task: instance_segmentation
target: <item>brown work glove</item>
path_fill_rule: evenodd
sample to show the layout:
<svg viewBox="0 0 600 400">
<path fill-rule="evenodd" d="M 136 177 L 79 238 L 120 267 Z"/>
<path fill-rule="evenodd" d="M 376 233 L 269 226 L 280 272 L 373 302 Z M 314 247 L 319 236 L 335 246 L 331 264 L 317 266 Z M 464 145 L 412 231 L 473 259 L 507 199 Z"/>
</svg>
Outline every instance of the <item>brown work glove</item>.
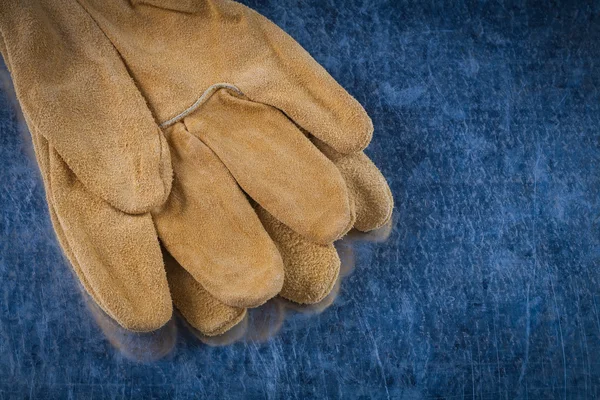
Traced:
<svg viewBox="0 0 600 400">
<path fill-rule="evenodd" d="M 349 228 L 353 219 L 334 237 L 323 241 L 322 230 L 309 234 L 325 245 L 308 241 L 259 208 L 258 214 L 275 243 L 271 241 L 229 173 L 210 149 L 175 123 L 167 132 L 176 174 L 175 189 L 164 206 L 155 207 L 149 200 L 152 186 L 145 181 L 154 171 L 138 148 L 141 139 L 130 134 L 151 132 L 161 147 L 148 152 L 161 160 L 158 177 L 165 188 L 170 182 L 168 149 L 114 51 L 85 13 L 72 1 L 63 0 L 52 3 L 29 2 L 14 6 L 2 3 L 2 52 L 12 73 L 17 93 L 36 144 L 36 151 L 45 182 L 53 222 L 62 245 L 85 288 L 105 311 L 125 327 L 136 330 L 152 330 L 169 320 L 171 309 L 154 223 L 162 241 L 171 243 L 170 251 L 179 251 L 185 270 L 167 255 L 167 274 L 174 302 L 191 323 L 206 334 L 221 333 L 243 317 L 243 307 L 261 304 L 281 289 L 281 260 L 276 248 L 283 255 L 287 277 L 282 295 L 299 302 L 315 302 L 326 295 L 336 280 L 340 261 L 329 242 Z M 321 142 L 318 147 L 334 161 L 346 182 L 337 183 L 337 189 L 348 192 L 347 205 L 356 207 L 357 227 L 368 231 L 384 222 L 391 212 L 391 197 L 385 182 L 375 167 L 361 153 L 342 155 Z M 207 264 L 205 268 L 180 254 L 198 258 Z M 208 102 L 214 93 L 208 90 L 198 103 Z M 232 97 L 244 98 L 237 88 L 232 88 Z M 144 211 L 152 209 L 152 217 Z"/>
<path fill-rule="evenodd" d="M 219 189 L 247 194 L 253 201 L 263 225 L 275 241 L 284 261 L 285 281 L 281 295 L 298 302 L 307 303 L 319 301 L 331 289 L 339 268 L 339 260 L 331 243 L 353 227 L 366 231 L 379 227 L 389 219 L 393 205 L 391 194 L 380 172 L 362 152 L 372 137 L 372 123 L 362 107 L 288 35 L 262 16 L 236 2 L 220 0 L 163 1 L 81 0 L 83 4 L 116 47 L 164 131 L 171 150 L 175 181 L 171 197 L 157 217 L 157 227 L 166 248 L 213 296 L 226 303 L 232 303 L 219 293 L 228 281 L 216 281 L 233 263 L 253 268 L 245 252 L 230 252 L 223 244 L 232 242 L 231 230 L 220 223 L 222 216 L 213 216 L 215 208 L 207 207 L 196 223 L 187 211 L 196 205 L 180 202 L 195 185 L 186 183 L 186 177 L 211 176 Z M 247 201 L 240 196 L 221 197 L 220 207 L 230 210 L 245 208 Z M 205 153 L 215 155 L 216 164 L 190 162 Z M 194 198 L 204 205 L 211 193 L 195 191 Z M 222 167 L 227 170 L 233 181 L 212 172 Z M 247 223 L 244 228 L 251 232 L 262 231 L 262 227 Z M 224 255 L 219 259 L 205 259 L 202 254 Z M 184 177 L 183 190 L 178 183 L 178 176 Z M 214 278 L 211 284 L 206 283 L 208 274 Z"/>
<path fill-rule="evenodd" d="M 84 287 L 105 312 L 126 328 L 141 331 L 155 330 L 171 318 L 172 303 L 160 245 L 155 225 L 160 225 L 149 211 L 160 217 L 160 207 L 170 193 L 172 176 L 169 148 L 161 131 L 114 48 L 83 8 L 75 0 L 25 1 L 17 3 L 6 0 L 0 2 L 0 50 L 11 73 L 16 93 L 32 136 L 46 191 L 51 217 L 61 245 Z M 240 236 L 244 224 L 240 223 L 240 229 L 230 231 L 234 242 L 228 246 L 246 254 L 252 267 L 233 265 L 231 272 L 231 297 L 245 306 L 260 304 L 280 291 L 283 279 L 281 258 L 275 245 L 264 230 L 248 238 Z M 224 304 L 208 296 L 202 287 L 187 274 L 182 279 L 170 262 L 169 279 L 176 281 L 173 298 L 176 303 L 196 302 L 206 305 L 210 310 L 197 309 L 188 315 L 193 323 L 208 334 L 225 330 L 242 317 L 245 310 Z M 220 222 L 242 222 L 263 227 L 250 204 Z M 179 199 L 186 204 L 194 204 L 195 198 Z M 209 198 L 210 204 L 218 204 L 219 198 Z M 210 185 L 212 177 L 200 183 Z M 201 318 L 193 320 L 198 312 Z"/>
</svg>

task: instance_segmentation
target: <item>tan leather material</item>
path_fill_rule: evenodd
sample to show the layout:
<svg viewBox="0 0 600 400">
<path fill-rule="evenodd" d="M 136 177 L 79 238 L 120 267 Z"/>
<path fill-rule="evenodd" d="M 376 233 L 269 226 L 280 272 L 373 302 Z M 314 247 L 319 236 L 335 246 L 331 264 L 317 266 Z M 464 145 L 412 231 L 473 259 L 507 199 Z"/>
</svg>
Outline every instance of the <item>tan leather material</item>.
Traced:
<svg viewBox="0 0 600 400">
<path fill-rule="evenodd" d="M 314 304 L 326 297 L 332 289 L 340 269 L 340 259 L 333 245 L 322 245 L 309 241 L 280 222 L 265 210 L 257 206 L 257 214 L 276 244 L 284 262 L 285 279 L 280 295 L 289 300 L 302 304 Z M 348 186 L 354 217 L 352 225 L 357 229 L 365 231 L 377 229 L 390 220 L 393 207 L 393 199 L 387 183 L 379 171 L 364 153 L 342 155 L 320 141 L 315 140 L 318 146 L 340 171 Z"/>
<path fill-rule="evenodd" d="M 133 215 L 122 211 L 137 212 L 158 206 L 166 197 L 171 183 L 170 160 L 167 143 L 160 132 L 142 98 L 111 45 L 94 23 L 75 1 L 60 0 L 53 3 L 27 2 L 14 9 L 2 2 L 2 42 L 0 49 L 11 72 L 16 91 L 32 136 L 46 191 L 51 218 L 61 246 L 85 289 L 106 313 L 128 330 L 149 331 L 159 328 L 171 318 L 172 304 L 157 236 L 150 213 Z M 230 313 L 216 312 L 229 309 L 222 305 L 204 319 L 204 325 L 213 330 L 234 324 Z M 199 291 L 185 281 L 177 293 L 182 299 L 198 302 Z M 135 181 L 138 176 L 144 179 L 157 176 L 168 184 L 160 188 L 159 196 L 153 195 L 153 186 Z M 154 151 L 137 153 L 153 142 L 159 145 Z M 271 296 L 278 292 L 277 279 L 268 279 L 268 284 L 276 286 Z M 24 39 L 26 35 L 39 40 L 34 47 Z M 131 165 L 134 174 L 130 179 L 125 175 Z M 149 125 L 152 135 L 140 136 Z M 96 187 L 95 179 L 101 180 L 100 188 Z M 119 204 L 119 197 L 124 197 L 125 204 Z M 108 191 L 109 196 L 102 197 L 103 190 Z M 252 214 L 258 226 L 262 228 L 256 216 Z M 264 233 L 271 247 L 276 248 Z M 211 305 L 219 303 L 212 299 Z"/>
<path fill-rule="evenodd" d="M 312 138 L 313 142 L 329 159 L 333 161 L 343 177 L 353 200 L 356 219 L 353 226 L 362 232 L 366 232 L 380 228 L 388 222 L 391 217 L 394 206 L 393 196 L 385 178 L 372 161 L 362 152 L 345 155 L 337 152 L 331 147 L 316 138 Z"/>
<path fill-rule="evenodd" d="M 162 122 L 171 121 L 181 115 L 187 115 L 183 120 L 189 131 L 199 137 L 225 164 L 245 192 L 282 222 L 307 238 L 321 244 L 332 243 L 347 230 L 352 218 L 347 190 L 339 172 L 300 131 L 299 126 L 343 153 L 359 151 L 367 145 L 372 136 L 372 124 L 362 107 L 342 88 L 292 39 L 268 20 L 243 5 L 229 1 L 199 1 L 199 11 L 193 14 L 174 11 L 167 4 L 164 8 L 129 4 L 127 0 L 119 0 L 109 3 L 99 0 L 81 0 L 83 4 L 118 50 L 158 120 Z M 200 99 L 217 83 L 233 85 L 243 94 L 243 98 L 227 90 L 218 90 L 199 108 L 190 113 Z"/>
<path fill-rule="evenodd" d="M 213 152 L 179 123 L 168 129 L 166 133 L 171 146 L 172 162 L 175 173 L 175 179 L 170 197 L 162 208 L 154 212 L 156 227 L 162 242 L 175 259 L 215 297 L 225 304 L 238 307 L 256 307 L 279 293 L 283 280 L 283 268 L 281 258 L 275 246 L 262 226 L 253 209 L 231 175 Z"/>
<path fill-rule="evenodd" d="M 233 95 L 228 90 L 219 90 L 198 110 L 183 120 L 189 131 L 198 137 L 212 149 L 235 178 L 244 191 L 282 222 L 312 241 L 327 244 L 339 238 L 345 231 L 351 217 L 348 193 L 345 182 L 335 165 L 320 152 L 288 118 L 279 111 L 259 103 L 252 102 Z"/>
<path fill-rule="evenodd" d="M 171 303 L 158 242 L 150 215 L 133 215 L 125 214 L 89 194 L 67 169 L 56 153 L 50 152 L 51 178 L 51 191 L 55 210 L 67 241 L 71 244 L 73 255 L 99 302 L 125 325 L 135 330 L 149 330 L 155 328 L 154 324 L 137 326 L 142 321 L 167 321 L 171 311 Z M 86 262 L 80 263 L 80 258 Z"/>
<path fill-rule="evenodd" d="M 370 120 L 360 105 L 342 88 L 291 38 L 268 20 L 244 6 L 232 1 L 198 0 L 192 13 L 179 11 L 170 2 L 132 5 L 123 0 L 107 3 L 100 0 L 81 0 L 84 5 L 119 51 L 158 120 L 170 124 L 175 120 L 214 152 L 242 188 L 273 220 L 262 219 L 283 258 L 285 273 L 297 273 L 297 278 L 285 279 L 283 292 L 300 302 L 312 302 L 325 295 L 335 274 L 336 264 L 330 244 L 355 226 L 365 230 L 377 226 L 389 217 L 393 204 L 386 184 L 379 172 L 364 155 L 357 155 L 370 141 L 373 128 Z M 309 141 L 316 137 L 337 154 L 331 160 Z M 216 84 L 225 84 L 233 89 L 212 90 Z M 367 181 L 372 178 L 377 180 L 371 184 Z"/>
<path fill-rule="evenodd" d="M 363 152 L 348 155 L 339 160 L 336 165 L 345 178 L 349 191 L 353 193 L 352 197 L 354 201 L 356 213 L 356 220 L 353 227 L 362 232 L 367 232 L 381 227 L 388 222 L 392 215 L 394 204 L 392 194 L 388 185 L 385 179 L 379 170 L 367 156 Z"/>
<path fill-rule="evenodd" d="M 75 0 L 26 0 L 22 1 L 2 0 L 0 4 L 0 27 L 3 56 L 10 70 L 16 93 L 24 113 L 35 127 L 48 141 L 88 190 L 125 212 L 142 213 L 163 202 L 170 191 L 171 172 L 168 148 L 150 112 L 115 49 L 95 23 Z"/>
<path fill-rule="evenodd" d="M 169 285 L 176 307 L 190 324 L 205 335 L 210 336 L 218 335 L 227 331 L 236 325 L 243 319 L 247 311 L 243 308 L 237 308 L 226 305 L 220 302 L 213 297 L 183 268 L 167 253 L 165 253 L 165 263 Z"/>
<path fill-rule="evenodd" d="M 371 139 L 372 124 L 362 107 L 292 39 L 268 20 L 242 5 L 230 1 L 88 0 L 25 0 L 19 4 L 0 0 L 0 49 L 11 72 L 18 97 L 32 134 L 45 185 L 52 220 L 61 244 L 81 282 L 101 308 L 125 328 L 141 331 L 157 329 L 172 317 L 172 301 L 190 323 L 206 335 L 218 335 L 243 320 L 244 308 L 258 306 L 278 293 L 299 303 L 315 303 L 329 294 L 341 269 L 339 258 L 332 243 L 354 226 L 368 231 L 388 220 L 394 205 L 388 186 L 378 170 L 361 151 Z M 166 248 L 166 272 L 160 243 Z M 158 125 L 168 120 L 163 133 Z"/>
<path fill-rule="evenodd" d="M 218 82 L 230 83 L 238 87 L 253 101 L 268 104 L 281 110 L 299 125 L 340 152 L 345 153 L 360 151 L 369 144 L 373 129 L 371 121 L 360 104 L 339 85 L 296 41 L 267 19 L 250 9 L 234 1 L 220 0 L 197 0 L 197 13 L 185 13 L 144 6 L 130 4 L 129 0 L 81 0 L 83 4 L 119 51 L 159 121 L 166 121 L 191 106 L 207 88 Z M 173 1 L 167 1 L 165 8 L 169 8 Z M 158 5 L 158 0 L 153 0 L 152 4 Z"/>
<path fill-rule="evenodd" d="M 303 304 L 317 303 L 329 294 L 339 274 L 340 260 L 333 244 L 322 245 L 308 241 L 272 216 L 264 209 L 258 206 L 257 212 L 263 224 L 275 242 L 283 258 L 285 273 L 285 280 L 280 295 L 290 300 Z"/>
<path fill-rule="evenodd" d="M 51 219 L 60 244 L 85 289 L 103 310 L 122 326 L 135 331 L 151 331 L 159 328 L 171 318 L 172 307 L 161 255 L 151 222 L 142 216 L 131 216 L 135 220 L 129 221 L 128 216 L 106 204 L 98 210 L 99 199 L 94 199 L 73 177 L 43 137 L 32 132 L 34 146 L 45 186 Z M 89 229 L 88 223 L 93 223 L 94 229 Z M 145 226 L 146 235 L 141 235 Z M 123 248 L 129 249 L 124 253 Z"/>
<path fill-rule="evenodd" d="M 104 286 L 93 285 L 95 272 L 82 270 L 81 265 L 74 253 L 64 232 L 50 196 L 48 200 L 49 210 L 53 225 L 61 246 L 85 289 L 96 303 L 112 318 L 122 326 L 132 331 L 153 331 L 163 326 L 171 317 L 171 298 L 166 298 L 164 289 L 158 292 L 161 297 L 156 305 L 156 292 L 134 290 L 127 293 L 109 293 L 113 298 L 113 303 L 105 301 L 107 289 L 112 291 L 112 285 Z M 233 308 L 222 303 L 213 297 L 167 253 L 163 252 L 167 274 L 167 278 L 173 302 L 190 324 L 207 336 L 220 334 L 230 329 L 241 321 L 245 314 L 245 309 Z M 49 179 L 50 175 L 44 172 L 49 171 L 49 148 L 46 141 L 39 135 L 33 134 L 34 146 L 45 184 L 49 187 Z M 128 308 L 120 306 L 114 307 L 114 302 L 123 303 L 122 298 L 123 294 L 128 299 L 134 299 L 138 308 Z M 113 237 L 117 243 L 123 237 Z M 75 246 L 81 245 L 81 241 L 74 241 Z M 89 263 L 84 257 L 84 265 Z M 99 269 L 104 270 L 104 263 Z M 48 188 L 47 193 L 52 193 Z"/>
<path fill-rule="evenodd" d="M 0 27 L 3 42 L 0 48 L 13 80 L 14 88 L 33 138 L 44 182 L 52 220 L 60 242 L 83 285 L 105 311 L 122 325 L 134 330 L 155 330 L 171 317 L 172 307 L 156 233 L 149 214 L 127 214 L 124 210 L 137 213 L 162 203 L 170 190 L 171 170 L 167 145 L 145 104 L 113 47 L 86 12 L 74 0 L 0 2 Z"/>
</svg>

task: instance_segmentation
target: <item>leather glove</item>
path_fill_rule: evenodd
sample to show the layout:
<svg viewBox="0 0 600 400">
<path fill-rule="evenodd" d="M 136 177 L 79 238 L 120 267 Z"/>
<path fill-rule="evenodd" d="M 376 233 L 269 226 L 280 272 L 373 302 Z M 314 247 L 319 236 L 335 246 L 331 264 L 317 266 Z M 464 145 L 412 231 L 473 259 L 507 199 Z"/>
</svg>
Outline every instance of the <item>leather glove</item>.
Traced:
<svg viewBox="0 0 600 400">
<path fill-rule="evenodd" d="M 172 1 L 158 0 L 113 1 L 81 0 L 83 4 L 119 52 L 161 126 L 170 145 L 175 176 L 172 199 L 188 197 L 177 183 L 178 176 L 219 176 L 210 171 L 211 165 L 189 162 L 201 150 L 214 155 L 235 181 L 221 179 L 216 186 L 248 194 L 265 228 L 275 240 L 284 262 L 285 278 L 281 295 L 298 302 L 311 303 L 323 298 L 331 288 L 339 269 L 339 260 L 331 243 L 353 227 L 366 231 L 376 228 L 389 220 L 394 203 L 384 177 L 362 152 L 371 139 L 373 126 L 363 108 L 296 42 L 272 23 L 247 7 L 233 1 L 211 0 Z M 226 252 L 227 257 L 208 260 L 198 256 L 190 244 L 203 247 L 201 254 L 223 254 L 223 243 L 231 242 L 233 236 L 214 217 L 199 230 L 190 229 L 183 237 L 181 228 L 191 219 L 185 216 L 186 205 L 169 199 L 163 208 L 162 216 L 171 222 L 157 227 L 166 249 L 201 283 L 206 275 L 219 276 L 213 272 L 228 270 L 223 264 L 232 261 L 250 266 L 246 254 Z M 245 207 L 246 200 L 239 196 L 223 197 L 223 206 L 230 210 Z M 231 305 L 229 299 L 219 295 L 217 282 L 203 286 L 219 300 Z M 194 193 L 198 199 L 207 193 Z M 263 228 L 246 226 L 250 230 Z"/>
<path fill-rule="evenodd" d="M 129 191 L 115 197 L 111 187 L 121 171 L 118 167 L 114 177 L 110 167 L 124 165 L 114 154 L 126 156 L 130 146 L 120 129 L 148 128 L 157 132 L 152 123 L 140 124 L 145 112 L 134 89 L 129 93 L 135 100 L 127 99 L 129 79 L 119 67 L 112 49 L 91 33 L 95 28 L 74 2 L 62 1 L 52 5 L 32 3 L 7 15 L 1 32 L 11 32 L 11 21 L 52 21 L 52 24 L 27 26 L 3 44 L 3 53 L 9 65 L 11 57 L 16 59 L 13 78 L 34 139 L 47 190 L 54 225 L 64 249 L 85 287 L 103 309 L 125 327 L 138 330 L 149 330 L 161 325 L 170 314 L 170 304 L 158 266 L 156 235 L 148 225 L 149 213 L 128 215 L 145 209 L 132 203 Z M 259 215 L 285 260 L 287 279 L 282 294 L 299 302 L 314 302 L 326 295 L 337 275 L 339 260 L 332 246 L 309 242 L 259 208 Z M 229 328 L 243 317 L 243 310 L 220 302 L 205 291 L 200 281 L 211 283 L 211 275 L 194 274 L 174 266 L 174 260 L 167 258 L 168 277 L 175 303 L 190 322 L 206 334 L 216 334 Z M 168 213 L 175 207 L 178 220 L 185 229 L 187 215 L 194 222 L 212 213 L 193 209 L 198 204 L 197 190 L 221 194 L 214 186 L 203 186 L 192 173 L 194 164 L 202 155 L 202 168 L 216 159 L 200 143 L 170 142 L 171 150 L 183 155 L 184 162 L 174 181 L 182 187 L 161 209 L 154 208 L 152 215 L 157 228 L 167 225 L 165 232 L 180 236 L 177 224 L 169 225 Z M 354 158 L 365 159 L 364 155 L 356 154 L 344 157 L 331 150 L 351 194 L 359 185 L 362 195 L 349 200 L 359 210 L 368 204 L 363 214 L 375 227 L 378 213 L 388 218 L 391 208 L 391 196 L 382 204 L 379 200 L 390 192 L 378 171 L 370 162 L 355 163 Z M 235 271 L 217 271 L 215 291 L 228 300 L 241 306 L 256 305 L 272 296 L 277 284 L 278 256 L 271 251 L 274 261 L 269 265 L 276 278 L 248 285 L 247 277 L 257 270 L 250 261 Z M 114 147 L 103 153 L 104 142 L 92 143 L 92 157 L 85 158 L 89 141 L 77 142 L 82 124 L 91 134 L 98 125 L 113 128 L 110 142 Z M 14 55 L 29 37 L 36 37 L 49 54 L 27 53 Z M 239 254 L 265 256 L 256 240 L 249 240 L 249 245 Z M 50 71 L 48 75 L 22 67 L 38 57 L 44 59 L 43 71 Z M 256 220 L 240 202 L 234 203 L 238 215 L 249 216 L 251 228 L 257 229 Z M 204 178 L 227 182 L 227 174 L 214 174 L 224 169 L 214 166 Z M 40 116 L 38 112 L 43 104 L 64 107 L 58 112 Z M 72 76 L 62 71 L 75 58 L 80 72 Z M 37 98 L 30 93 L 58 95 L 61 100 Z M 60 130 L 65 119 L 74 124 L 53 137 L 53 132 Z M 82 119 L 64 117 L 74 110 L 81 112 Z M 215 200 L 230 199 L 225 196 L 204 196 L 202 200 Z M 222 229 L 231 238 L 240 237 L 234 229 Z M 96 55 L 86 50 L 91 42 L 100 50 Z M 120 86 L 116 96 L 109 86 L 116 80 Z M 370 175 L 355 171 L 372 171 L 376 180 L 363 180 Z M 95 97 L 82 90 L 96 85 Z M 93 106 L 108 110 L 100 115 L 94 115 Z M 123 190 L 122 178 L 116 182 L 117 194 Z M 124 105 L 132 112 L 129 116 L 116 107 Z M 273 249 L 268 240 L 261 241 L 269 251 Z M 158 153 L 164 156 L 168 151 L 163 144 Z M 98 160 L 94 156 L 97 149 L 105 156 Z M 163 157 L 164 170 L 168 171 L 168 157 Z M 44 127 L 39 135 L 34 120 Z M 225 253 L 218 251 L 211 256 L 219 258 Z M 71 151 L 76 157 L 62 157 Z M 146 274 L 149 260 L 152 274 Z M 155 290 L 151 295 L 147 291 L 148 286 Z M 231 215 L 227 211 L 222 214 L 226 219 Z M 165 141 L 157 131 L 161 145 Z M 259 237 L 267 238 L 259 228 Z M 94 232 L 91 226 L 103 228 Z M 241 289 L 234 286 L 242 281 Z M 109 121 L 95 121 L 100 117 Z"/>
<path fill-rule="evenodd" d="M 126 328 L 139 331 L 155 330 L 171 318 L 172 304 L 156 227 L 160 209 L 170 192 L 172 171 L 168 144 L 114 48 L 87 13 L 73 0 L 43 1 L 31 0 L 15 3 L 7 0 L 0 2 L 0 49 L 11 74 L 16 92 L 33 139 L 54 227 L 62 247 L 84 287 L 105 312 Z M 283 279 L 281 258 L 276 247 L 266 232 L 255 230 L 252 237 L 235 236 L 248 225 L 262 226 L 251 206 L 247 205 L 222 219 L 223 224 L 239 222 L 242 227 L 230 236 L 235 240 L 228 247 L 244 253 L 254 268 L 233 265 L 227 278 L 231 279 L 232 296 L 245 306 L 260 304 L 280 291 Z M 234 323 L 245 311 L 222 303 L 220 307 L 230 315 L 229 324 Z M 204 293 L 190 293 L 189 288 L 200 289 L 189 283 L 173 297 L 193 297 Z M 215 325 L 204 330 L 216 332 L 228 327 Z M 218 207 L 219 197 L 202 197 Z M 210 185 L 210 177 L 200 184 Z M 186 198 L 187 204 L 194 203 L 194 199 Z"/>
</svg>

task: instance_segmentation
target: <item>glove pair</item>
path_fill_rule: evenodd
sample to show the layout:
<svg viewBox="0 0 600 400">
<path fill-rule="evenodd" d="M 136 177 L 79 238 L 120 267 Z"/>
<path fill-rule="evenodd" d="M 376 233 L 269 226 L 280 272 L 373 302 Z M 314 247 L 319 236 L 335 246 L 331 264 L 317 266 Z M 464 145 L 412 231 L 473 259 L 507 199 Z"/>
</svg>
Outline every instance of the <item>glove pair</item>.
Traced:
<svg viewBox="0 0 600 400">
<path fill-rule="evenodd" d="M 171 319 L 173 302 L 190 324 L 207 336 L 223 333 L 241 321 L 247 307 L 257 307 L 276 294 L 298 303 L 315 303 L 328 295 L 339 273 L 340 260 L 332 243 L 353 227 L 363 231 L 375 230 L 390 218 L 394 200 L 382 174 L 362 152 L 372 137 L 372 123 L 361 106 L 291 38 L 271 22 L 239 3 L 221 0 L 22 0 L 0 0 L 0 47 L 31 134 L 44 182 L 52 222 L 60 243 L 86 291 L 106 313 L 128 330 L 153 331 Z"/>
</svg>

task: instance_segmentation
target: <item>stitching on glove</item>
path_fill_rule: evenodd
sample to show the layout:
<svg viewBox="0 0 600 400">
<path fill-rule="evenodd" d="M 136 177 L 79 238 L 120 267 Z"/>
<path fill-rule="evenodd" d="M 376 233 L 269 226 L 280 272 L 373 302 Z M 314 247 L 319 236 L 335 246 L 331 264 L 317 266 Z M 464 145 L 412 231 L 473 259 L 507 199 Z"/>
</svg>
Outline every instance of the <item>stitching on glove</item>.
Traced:
<svg viewBox="0 0 600 400">
<path fill-rule="evenodd" d="M 243 97 L 246 97 L 240 89 L 234 85 L 226 83 L 217 83 L 212 85 L 207 89 L 204 92 L 192 105 L 181 113 L 174 117 L 164 122 L 159 125 L 161 129 L 163 129 L 173 125 L 189 115 L 196 110 L 201 106 L 216 92 L 221 89 L 228 89 Z"/>
</svg>

